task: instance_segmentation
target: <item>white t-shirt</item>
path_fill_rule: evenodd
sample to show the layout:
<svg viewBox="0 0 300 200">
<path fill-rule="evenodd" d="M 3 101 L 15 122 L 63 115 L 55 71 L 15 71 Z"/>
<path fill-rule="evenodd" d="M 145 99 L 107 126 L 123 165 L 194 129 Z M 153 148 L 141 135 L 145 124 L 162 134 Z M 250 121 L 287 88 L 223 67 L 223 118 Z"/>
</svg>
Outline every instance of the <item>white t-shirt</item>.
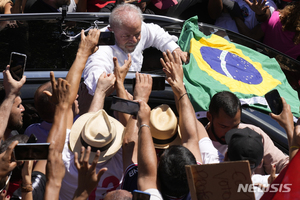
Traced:
<svg viewBox="0 0 300 200">
<path fill-rule="evenodd" d="M 152 189 L 148 189 L 143 192 L 147 192 L 148 193 L 152 196 L 150 196 L 150 200 L 163 200 L 161 193 L 157 190 L 159 189 L 154 189 L 150 188 Z"/>
<path fill-rule="evenodd" d="M 97 51 L 88 58 L 83 74 L 84 78 L 84 82 L 87 87 L 89 94 L 94 95 L 98 79 L 103 72 L 112 73 L 114 69 L 113 57 L 117 57 L 119 65 L 122 66 L 125 60 L 129 60 L 127 54 L 116 45 L 110 46 L 101 45 Z M 175 49 L 179 47 L 176 43 L 178 39 L 176 36 L 172 36 L 165 31 L 164 29 L 157 25 L 152 23 L 144 23 L 143 21 L 141 29 L 141 39 L 135 49 L 132 53 L 130 53 L 132 61 L 130 66 L 129 71 L 140 71 L 142 67 L 143 57 L 142 53 L 144 49 L 151 47 L 155 47 L 164 53 L 167 50 L 173 51 Z M 103 29 L 100 31 L 107 31 L 107 28 Z"/>
<path fill-rule="evenodd" d="M 204 137 L 198 142 L 201 155 L 202 159 L 202 163 L 205 164 L 219 163 L 220 162 L 219 158 L 220 156 L 218 151 L 214 146 L 210 138 L 208 137 Z"/>
<path fill-rule="evenodd" d="M 110 191 L 115 189 L 119 189 L 122 181 L 123 170 L 122 153 L 122 147 L 111 159 L 110 159 L 103 163 L 97 164 L 96 171 L 98 172 L 101 168 L 106 167 L 108 169 L 101 177 L 97 187 L 91 194 L 89 197 L 89 200 L 100 200 L 104 199 L 105 194 Z M 73 152 L 69 148 L 69 139 L 70 131 L 68 128 L 64 147 L 62 154 L 62 158 L 66 169 L 65 176 L 62 182 L 59 199 L 62 200 L 68 200 L 72 199 L 78 185 L 78 172 L 76 167 L 74 163 L 74 156 Z"/>
<path fill-rule="evenodd" d="M 256 18 L 255 13 L 248 5 L 244 0 L 231 0 L 237 2 L 241 9 L 242 10 L 245 21 L 244 22 L 249 29 L 253 29 L 259 23 Z M 231 17 L 229 13 L 222 12 L 221 16 L 216 20 L 215 25 L 219 27 L 227 29 L 238 33 L 239 32 L 235 22 Z M 277 7 L 273 0 L 267 0 L 265 6 L 269 6 L 269 7 L 271 14 L 277 9 Z M 250 0 L 251 2 L 253 1 L 251 0 Z"/>
</svg>

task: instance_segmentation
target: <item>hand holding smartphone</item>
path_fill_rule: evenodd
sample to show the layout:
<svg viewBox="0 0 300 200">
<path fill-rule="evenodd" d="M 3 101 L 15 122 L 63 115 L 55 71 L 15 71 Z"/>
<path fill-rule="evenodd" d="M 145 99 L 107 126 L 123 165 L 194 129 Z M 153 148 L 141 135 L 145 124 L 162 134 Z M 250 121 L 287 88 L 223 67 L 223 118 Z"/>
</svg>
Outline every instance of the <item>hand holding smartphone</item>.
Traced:
<svg viewBox="0 0 300 200">
<path fill-rule="evenodd" d="M 140 107 L 138 102 L 136 102 L 128 100 L 114 96 L 113 97 L 111 107 L 110 109 L 113 110 L 124 113 L 130 114 L 136 116 L 138 112 Z"/>
<path fill-rule="evenodd" d="M 24 54 L 19 53 L 15 52 L 11 52 L 10 61 L 9 63 L 10 67 L 10 72 L 12 76 L 15 80 L 20 81 L 22 79 L 24 72 L 26 64 L 27 56 Z"/>
<path fill-rule="evenodd" d="M 273 113 L 277 115 L 278 115 L 282 112 L 283 106 L 282 100 L 279 93 L 276 89 L 275 89 L 271 91 L 266 94 L 265 93 L 265 97 L 272 112 Z"/>
</svg>

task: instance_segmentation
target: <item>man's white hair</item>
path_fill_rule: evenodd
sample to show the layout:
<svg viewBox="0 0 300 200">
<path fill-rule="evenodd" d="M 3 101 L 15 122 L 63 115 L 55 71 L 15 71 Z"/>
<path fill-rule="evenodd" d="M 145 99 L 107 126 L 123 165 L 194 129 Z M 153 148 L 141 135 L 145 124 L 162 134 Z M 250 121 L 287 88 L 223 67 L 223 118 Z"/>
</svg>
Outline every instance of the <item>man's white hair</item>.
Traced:
<svg viewBox="0 0 300 200">
<path fill-rule="evenodd" d="M 129 22 L 138 17 L 142 22 L 143 20 L 143 16 L 141 11 L 140 8 L 132 4 L 126 3 L 122 3 L 124 4 L 120 4 L 115 8 L 114 8 L 109 18 L 110 27 L 119 27 Z"/>
</svg>

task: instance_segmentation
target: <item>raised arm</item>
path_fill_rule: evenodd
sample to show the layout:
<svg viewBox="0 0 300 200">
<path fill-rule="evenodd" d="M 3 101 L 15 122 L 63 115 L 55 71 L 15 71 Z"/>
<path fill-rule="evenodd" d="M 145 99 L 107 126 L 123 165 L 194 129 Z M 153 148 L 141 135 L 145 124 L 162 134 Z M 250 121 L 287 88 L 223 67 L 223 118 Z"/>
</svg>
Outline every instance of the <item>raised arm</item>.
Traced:
<svg viewBox="0 0 300 200">
<path fill-rule="evenodd" d="M 76 57 L 67 75 L 66 79 L 69 83 L 71 86 L 70 91 L 71 91 L 69 100 L 71 104 L 75 101 L 81 79 L 82 73 L 84 69 L 88 57 L 96 51 L 98 47 L 97 46 L 100 34 L 100 30 L 95 29 L 91 29 L 86 37 L 83 30 L 81 32 L 81 41 L 77 52 Z M 71 129 L 73 122 L 73 117 L 70 117 L 68 120 L 67 125 L 67 129 Z M 69 116 L 73 115 L 71 110 Z"/>
<path fill-rule="evenodd" d="M 128 99 L 126 90 L 124 84 L 125 79 L 131 65 L 131 56 L 132 55 L 128 54 L 128 60 L 126 60 L 124 61 L 124 65 L 120 67 L 118 63 L 118 59 L 115 57 L 113 58 L 114 66 L 114 72 L 116 79 L 115 85 L 117 96 L 124 99 Z M 121 122 L 125 127 L 130 117 L 130 115 L 128 114 L 118 112 L 118 117 L 120 122 Z"/>
<path fill-rule="evenodd" d="M 138 132 L 137 119 L 130 116 L 129 120 L 128 120 L 124 135 L 122 147 L 123 155 L 123 169 L 125 173 L 126 168 L 132 164 L 138 162 L 137 154 L 138 148 Z M 152 85 L 152 79 L 150 75 L 145 74 L 141 74 L 137 72 L 136 73 L 136 83 L 134 91 L 134 97 L 133 95 L 134 100 L 142 100 L 145 102 L 147 102 L 151 93 Z"/>
<path fill-rule="evenodd" d="M 199 140 L 197 134 L 198 129 L 197 128 L 197 120 L 195 116 L 195 112 L 189 98 L 183 83 L 183 70 L 180 58 L 175 51 L 172 56 L 169 50 L 165 53 L 163 53 L 164 60 L 160 59 L 163 66 L 163 69 L 166 75 L 168 83 L 170 84 L 174 93 L 174 97 L 176 102 L 179 115 L 179 124 L 182 138 L 182 145 L 189 149 L 194 155 L 197 161 L 202 162 L 198 142 Z M 206 130 L 203 134 L 207 135 Z"/>
<path fill-rule="evenodd" d="M 75 160 L 74 158 L 75 165 L 78 171 L 78 186 L 73 197 L 73 200 L 86 200 L 92 191 L 96 188 L 101 177 L 106 170 L 107 172 L 107 168 L 103 168 L 96 172 L 97 161 L 98 161 L 100 156 L 100 152 L 99 150 L 97 151 L 92 164 L 90 166 L 89 161 L 89 160 L 91 149 L 89 145 L 86 150 L 85 152 L 85 147 L 81 147 L 81 153 L 79 161 L 78 158 L 78 154 L 79 153 L 75 152 Z"/>
<path fill-rule="evenodd" d="M 297 152 L 299 150 L 298 149 L 294 147 L 300 147 L 300 142 L 298 145 L 297 138 L 298 136 L 296 135 L 300 134 L 299 129 L 300 122 L 299 124 L 298 122 L 295 128 L 294 125 L 293 116 L 290 107 L 290 105 L 288 105 L 283 97 L 281 97 L 283 105 L 283 109 L 281 113 L 278 115 L 272 114 L 274 113 L 270 113 L 270 115 L 274 120 L 278 122 L 280 126 L 284 128 L 287 134 L 289 147 L 289 154 L 290 160 L 292 159 Z M 295 130 L 295 134 L 294 132 Z"/>
<path fill-rule="evenodd" d="M 115 81 L 116 79 L 114 74 L 108 74 L 107 76 L 105 72 L 103 72 L 101 76 L 100 76 L 98 80 L 97 85 L 93 99 L 88 112 L 96 112 L 101 109 L 103 109 L 104 105 L 105 97 L 109 95 L 113 92 L 114 88 Z"/>
<path fill-rule="evenodd" d="M 270 6 L 265 6 L 267 0 L 253 0 L 253 2 L 249 1 L 250 0 L 245 0 L 245 1 L 249 6 L 255 13 L 255 14 L 257 21 L 262 22 L 263 22 L 269 19 L 271 15 L 271 13 L 269 7 Z"/>
<path fill-rule="evenodd" d="M 65 172 L 65 168 L 62 159 L 62 153 L 64 145 L 66 135 L 67 125 L 69 111 L 72 109 L 70 103 L 70 84 L 65 80 L 61 79 L 55 80 L 54 73 L 51 71 L 50 75 L 53 93 L 52 94 L 47 91 L 44 92 L 51 97 L 51 101 L 55 104 L 55 111 L 53 124 L 49 132 L 47 140 L 50 144 L 46 170 L 46 176 L 47 180 L 44 198 L 46 200 L 54 199 L 58 199 L 62 180 Z"/>
<path fill-rule="evenodd" d="M 5 92 L 5 98 L 1 104 L 0 109 L 0 119 L 1 123 L 0 130 L 0 140 L 3 138 L 7 125 L 11 110 L 14 100 L 19 94 L 21 88 L 24 84 L 26 81 L 26 76 L 23 76 L 21 80 L 19 81 L 15 81 L 17 80 L 13 79 L 9 71 L 9 64 L 3 72 L 3 84 Z"/>
<path fill-rule="evenodd" d="M 138 115 L 138 125 L 139 129 L 138 146 L 138 178 L 137 185 L 139 190 L 144 191 L 151 188 L 157 189 L 157 160 L 154 146 L 152 138 L 151 131 L 149 127 L 150 119 L 150 113 L 151 111 L 149 107 L 146 102 L 139 100 L 140 108 Z"/>
</svg>

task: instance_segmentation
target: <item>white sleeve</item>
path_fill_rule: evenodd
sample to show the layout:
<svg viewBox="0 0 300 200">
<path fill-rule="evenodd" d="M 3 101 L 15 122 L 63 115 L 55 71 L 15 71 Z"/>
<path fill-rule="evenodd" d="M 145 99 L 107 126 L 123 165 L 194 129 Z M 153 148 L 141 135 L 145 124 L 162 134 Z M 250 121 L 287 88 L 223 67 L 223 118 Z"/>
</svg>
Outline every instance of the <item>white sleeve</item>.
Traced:
<svg viewBox="0 0 300 200">
<path fill-rule="evenodd" d="M 218 151 L 214 146 L 212 143 L 211 139 L 208 137 L 204 137 L 198 142 L 201 155 L 202 159 L 202 163 L 205 164 L 219 163 L 220 162 L 219 159 Z"/>
<path fill-rule="evenodd" d="M 94 95 L 95 90 L 97 85 L 97 82 L 100 76 L 103 72 L 110 73 L 112 73 L 114 68 L 113 59 L 113 52 L 111 47 L 107 46 L 99 46 L 99 49 L 93 54 L 89 57 L 86 63 L 86 65 L 83 71 L 84 82 L 87 87 L 89 94 Z"/>
<path fill-rule="evenodd" d="M 273 12 L 277 10 L 277 6 L 273 0 L 268 0 L 265 5 L 265 6 L 269 6 L 269 7 L 270 10 L 271 16 Z"/>
<path fill-rule="evenodd" d="M 145 47 L 144 49 L 152 46 L 155 47 L 161 51 L 164 52 L 167 50 L 170 50 L 171 52 L 175 49 L 179 47 L 176 42 L 177 42 L 178 38 L 175 36 L 171 35 L 158 25 L 151 23 L 144 23 L 143 21 L 142 28 L 142 37 L 146 36 Z"/>
<path fill-rule="evenodd" d="M 159 189 L 154 189 L 150 188 L 152 189 L 148 189 L 143 192 L 147 192 L 148 193 L 152 196 L 150 196 L 150 200 L 163 200 L 161 193 L 157 190 Z"/>
</svg>

